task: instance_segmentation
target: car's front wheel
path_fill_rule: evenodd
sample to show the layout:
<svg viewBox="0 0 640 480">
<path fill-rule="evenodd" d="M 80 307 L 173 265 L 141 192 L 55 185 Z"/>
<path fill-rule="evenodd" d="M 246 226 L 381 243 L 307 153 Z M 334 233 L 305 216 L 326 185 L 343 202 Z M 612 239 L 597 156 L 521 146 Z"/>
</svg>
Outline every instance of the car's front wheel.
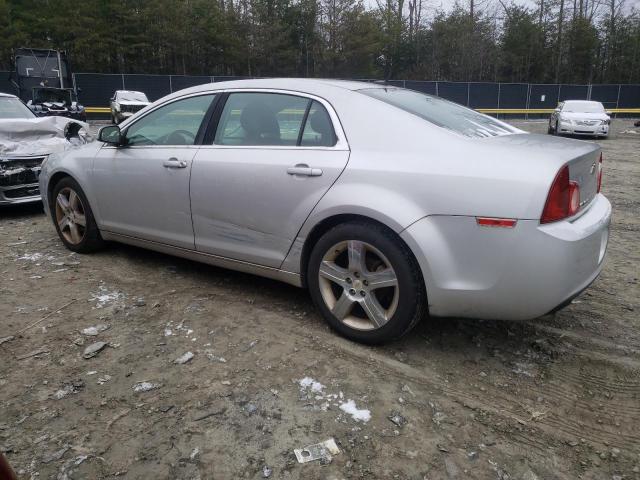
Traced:
<svg viewBox="0 0 640 480">
<path fill-rule="evenodd" d="M 104 244 L 88 201 L 84 193 L 78 183 L 70 177 L 65 177 L 56 184 L 53 190 L 51 210 L 51 215 L 60 238 L 67 248 L 78 253 L 88 253 L 101 248 Z"/>
<path fill-rule="evenodd" d="M 307 281 L 314 302 L 331 327 L 349 339 L 368 344 L 377 344 L 391 341 L 408 332 L 421 318 L 425 309 L 426 297 L 420 270 L 412 254 L 397 235 L 383 226 L 365 222 L 340 224 L 327 232 L 319 239 L 312 250 L 308 266 Z"/>
</svg>

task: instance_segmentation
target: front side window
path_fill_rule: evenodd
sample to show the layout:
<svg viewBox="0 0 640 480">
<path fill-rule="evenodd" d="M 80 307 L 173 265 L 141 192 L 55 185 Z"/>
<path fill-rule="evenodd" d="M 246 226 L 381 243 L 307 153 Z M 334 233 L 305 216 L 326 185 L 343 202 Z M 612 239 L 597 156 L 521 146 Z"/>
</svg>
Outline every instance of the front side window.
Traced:
<svg viewBox="0 0 640 480">
<path fill-rule="evenodd" d="M 155 110 L 134 123 L 126 131 L 127 146 L 172 145 L 194 145 L 200 126 L 215 95 L 210 94 L 192 97 L 172 102 Z"/>
<path fill-rule="evenodd" d="M 292 95 L 269 93 L 234 93 L 229 95 L 222 112 L 216 133 L 214 143 L 220 145 L 257 146 L 276 145 L 274 146 L 298 146 L 301 127 L 311 100 L 305 98 Z"/>
<path fill-rule="evenodd" d="M 496 136 L 515 133 L 519 133 L 520 131 L 501 121 L 444 99 L 410 90 L 395 88 L 366 88 L 358 91 L 368 96 L 377 99 L 415 115 L 431 123 L 469 137 L 479 138 Z"/>
<path fill-rule="evenodd" d="M 35 115 L 19 99 L 12 97 L 0 97 L 0 119 L 29 119 L 34 118 Z"/>
</svg>

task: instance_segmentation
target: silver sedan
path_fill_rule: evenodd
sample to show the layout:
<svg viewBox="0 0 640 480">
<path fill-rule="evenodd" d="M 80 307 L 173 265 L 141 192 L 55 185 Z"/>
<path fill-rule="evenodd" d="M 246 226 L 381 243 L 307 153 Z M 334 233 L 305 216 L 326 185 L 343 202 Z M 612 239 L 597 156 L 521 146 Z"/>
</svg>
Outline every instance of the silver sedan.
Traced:
<svg viewBox="0 0 640 480">
<path fill-rule="evenodd" d="M 237 270 L 253 273 L 307 288 L 322 315 L 335 330 L 356 341 L 380 344 L 403 335 L 425 315 L 505 319 L 532 319 L 558 309 L 588 286 L 601 271 L 607 245 L 611 206 L 600 190 L 603 157 L 597 144 L 528 134 L 495 119 L 438 98 L 413 91 L 365 83 L 324 80 L 272 79 L 239 81 L 204 85 L 176 92 L 152 104 L 117 126 L 102 127 L 97 141 L 61 155 L 50 156 L 43 166 L 40 182 L 44 204 L 63 243 L 74 252 L 90 252 L 102 247 L 105 241 L 118 241 Z"/>
<path fill-rule="evenodd" d="M 548 133 L 558 135 L 585 135 L 597 137 L 608 137 L 610 124 L 610 117 L 601 103 L 596 101 L 576 100 L 567 100 L 559 103 L 549 119 Z"/>
</svg>

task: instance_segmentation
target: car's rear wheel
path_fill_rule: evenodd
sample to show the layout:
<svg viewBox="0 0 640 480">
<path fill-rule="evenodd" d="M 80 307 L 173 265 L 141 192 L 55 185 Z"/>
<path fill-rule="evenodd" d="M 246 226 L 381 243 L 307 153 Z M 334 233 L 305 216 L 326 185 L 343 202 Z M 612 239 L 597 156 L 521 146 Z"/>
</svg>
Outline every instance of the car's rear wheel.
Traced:
<svg viewBox="0 0 640 480">
<path fill-rule="evenodd" d="M 78 253 L 88 253 L 101 248 L 104 244 L 85 194 L 77 182 L 70 177 L 65 177 L 57 183 L 53 190 L 51 212 L 58 235 L 67 248 Z"/>
<path fill-rule="evenodd" d="M 341 224 L 331 229 L 320 238 L 312 250 L 308 266 L 307 281 L 312 298 L 322 314 L 331 327 L 346 337 L 362 343 L 377 344 L 391 341 L 408 332 L 422 318 L 426 297 L 419 267 L 410 251 L 394 233 L 382 226 L 364 222 Z"/>
</svg>

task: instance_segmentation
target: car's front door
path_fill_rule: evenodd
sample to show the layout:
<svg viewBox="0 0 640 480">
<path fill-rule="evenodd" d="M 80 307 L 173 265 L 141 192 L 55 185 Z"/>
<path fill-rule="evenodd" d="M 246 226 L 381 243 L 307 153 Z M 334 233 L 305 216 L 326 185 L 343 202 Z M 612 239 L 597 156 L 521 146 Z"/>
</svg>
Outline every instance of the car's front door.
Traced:
<svg viewBox="0 0 640 480">
<path fill-rule="evenodd" d="M 324 101 L 301 95 L 278 93 L 236 92 L 229 95 L 220 111 L 214 139 L 201 147 L 194 160 L 191 184 L 192 213 L 197 250 L 212 254 L 276 268 L 280 266 L 307 216 L 344 169 L 349 157 L 349 149 L 335 113 Z"/>
<path fill-rule="evenodd" d="M 119 147 L 103 146 L 94 160 L 93 171 L 94 185 L 102 230 L 186 248 L 194 249 L 194 239 L 190 208 L 189 185 L 192 162 L 198 148 L 196 140 L 205 116 L 215 98 L 213 94 L 186 97 L 172 101 L 159 107 L 124 128 L 123 133 L 126 139 L 126 145 Z"/>
</svg>

